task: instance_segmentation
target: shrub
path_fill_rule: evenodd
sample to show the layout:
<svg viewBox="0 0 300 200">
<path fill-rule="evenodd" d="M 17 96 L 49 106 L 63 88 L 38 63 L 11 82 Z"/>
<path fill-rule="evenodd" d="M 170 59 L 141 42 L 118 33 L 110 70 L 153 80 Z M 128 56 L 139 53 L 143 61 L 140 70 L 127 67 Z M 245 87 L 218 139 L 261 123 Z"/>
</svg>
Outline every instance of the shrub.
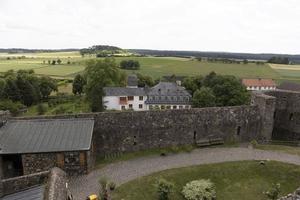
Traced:
<svg viewBox="0 0 300 200">
<path fill-rule="evenodd" d="M 42 115 L 46 113 L 48 109 L 48 106 L 45 104 L 42 103 L 38 104 L 36 108 L 37 110 L 38 115 Z"/>
<path fill-rule="evenodd" d="M 170 150 L 172 153 L 177 153 L 181 150 L 180 149 L 179 147 L 174 145 L 174 146 L 171 147 Z"/>
<path fill-rule="evenodd" d="M 11 111 L 9 112 L 13 115 L 17 115 L 21 109 L 23 109 L 25 106 L 19 102 L 14 102 L 11 100 L 4 100 L 0 101 L 0 110 L 6 110 Z"/>
<path fill-rule="evenodd" d="M 273 200 L 277 200 L 279 197 L 280 193 L 280 189 L 281 187 L 279 183 L 275 184 L 273 184 L 269 191 L 264 192 L 264 193 L 267 197 L 269 199 Z"/>
<path fill-rule="evenodd" d="M 61 105 L 62 106 L 58 106 L 53 112 L 55 114 L 65 114 L 67 112 L 67 108 L 65 106 Z"/>
<path fill-rule="evenodd" d="M 214 184 L 209 180 L 206 180 L 203 179 L 199 180 L 195 180 L 188 183 L 183 187 L 182 193 L 186 200 L 212 200 L 216 199 L 216 193 Z"/>
<path fill-rule="evenodd" d="M 109 189 L 112 191 L 116 188 L 116 184 L 113 182 L 109 182 L 108 185 Z"/>
<path fill-rule="evenodd" d="M 161 200 L 168 200 L 169 198 L 169 194 L 171 193 L 174 186 L 174 184 L 162 178 L 161 178 L 159 179 L 158 179 L 155 185 L 158 196 L 158 199 Z"/>
<path fill-rule="evenodd" d="M 258 143 L 256 140 L 252 140 L 251 143 L 252 146 L 255 147 L 259 144 Z"/>
<path fill-rule="evenodd" d="M 99 195 L 101 200 L 104 199 L 102 200 L 107 200 L 108 198 L 108 193 L 107 189 L 108 181 L 106 177 L 101 177 L 103 178 L 100 178 L 99 182 L 100 186 Z"/>
</svg>

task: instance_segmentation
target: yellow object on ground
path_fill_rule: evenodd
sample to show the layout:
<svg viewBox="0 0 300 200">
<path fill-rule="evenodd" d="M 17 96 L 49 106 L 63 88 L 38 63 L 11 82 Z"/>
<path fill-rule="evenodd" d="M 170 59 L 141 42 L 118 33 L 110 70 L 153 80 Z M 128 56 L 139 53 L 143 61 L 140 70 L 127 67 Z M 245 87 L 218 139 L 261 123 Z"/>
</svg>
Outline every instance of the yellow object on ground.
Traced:
<svg viewBox="0 0 300 200">
<path fill-rule="evenodd" d="M 89 196 L 88 195 L 87 200 L 100 200 L 97 195 L 94 194 Z"/>
</svg>

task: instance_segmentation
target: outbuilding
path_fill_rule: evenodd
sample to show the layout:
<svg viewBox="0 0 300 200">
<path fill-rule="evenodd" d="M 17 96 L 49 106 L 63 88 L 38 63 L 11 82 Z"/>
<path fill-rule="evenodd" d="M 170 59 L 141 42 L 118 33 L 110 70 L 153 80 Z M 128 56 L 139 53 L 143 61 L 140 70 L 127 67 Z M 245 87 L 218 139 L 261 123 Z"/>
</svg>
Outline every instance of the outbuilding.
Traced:
<svg viewBox="0 0 300 200">
<path fill-rule="evenodd" d="M 9 120 L 6 122 L 2 122 L 2 126 L 0 129 L 0 165 L 3 176 L 1 177 L 7 178 L 35 173 L 45 171 L 55 167 L 59 167 L 71 175 L 85 174 L 93 167 L 95 159 L 94 157 L 92 137 L 93 137 L 94 119 L 88 118 L 74 118 L 70 119 L 43 119 Z"/>
</svg>

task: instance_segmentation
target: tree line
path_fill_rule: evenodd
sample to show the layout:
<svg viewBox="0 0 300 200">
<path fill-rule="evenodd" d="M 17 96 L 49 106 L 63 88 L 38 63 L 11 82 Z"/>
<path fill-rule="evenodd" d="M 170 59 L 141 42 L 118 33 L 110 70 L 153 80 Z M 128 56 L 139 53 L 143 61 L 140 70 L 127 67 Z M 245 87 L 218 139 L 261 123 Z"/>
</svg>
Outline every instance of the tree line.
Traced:
<svg viewBox="0 0 300 200">
<path fill-rule="evenodd" d="M 11 69 L 3 74 L 2 78 L 0 78 L 0 105 L 1 109 L 5 109 L 16 111 L 16 108 L 13 106 L 21 107 L 21 105 L 30 106 L 38 103 L 42 101 L 48 99 L 52 91 L 57 91 L 57 84 L 55 80 L 49 77 L 44 77 L 46 76 L 40 77 L 35 75 L 33 70 L 20 70 L 16 72 Z"/>
</svg>

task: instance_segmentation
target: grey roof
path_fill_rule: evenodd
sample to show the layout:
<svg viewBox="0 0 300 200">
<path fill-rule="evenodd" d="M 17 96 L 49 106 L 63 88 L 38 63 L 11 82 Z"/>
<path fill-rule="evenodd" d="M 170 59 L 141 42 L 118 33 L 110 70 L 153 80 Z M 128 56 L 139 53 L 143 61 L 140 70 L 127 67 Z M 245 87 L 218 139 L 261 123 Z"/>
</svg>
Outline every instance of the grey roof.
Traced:
<svg viewBox="0 0 300 200">
<path fill-rule="evenodd" d="M 300 84 L 292 82 L 284 82 L 280 84 L 281 85 L 277 87 L 278 89 L 287 90 L 300 92 Z"/>
<path fill-rule="evenodd" d="M 104 88 L 105 96 L 146 96 L 146 92 L 144 88 L 136 88 L 118 87 L 106 87 Z"/>
<path fill-rule="evenodd" d="M 45 188 L 42 184 L 42 186 L 38 186 L 22 191 L 12 194 L 4 196 L 5 197 L 0 198 L 0 200 L 43 200 L 44 198 L 44 192 Z"/>
<path fill-rule="evenodd" d="M 190 104 L 191 95 L 186 91 L 184 87 L 179 86 L 175 83 L 171 82 L 160 82 L 160 83 L 153 87 L 152 87 L 148 93 L 148 98 L 146 102 L 146 103 L 151 104 L 162 104 L 160 103 L 167 104 Z"/>
<path fill-rule="evenodd" d="M 70 151 L 89 150 L 91 145 L 92 135 L 94 123 L 94 119 L 75 118 L 77 119 L 56 119 L 12 120 L 7 122 L 0 130 L 0 154 L 13 154 L 32 153 L 55 152 Z"/>
<path fill-rule="evenodd" d="M 134 86 L 138 86 L 138 79 L 136 75 L 128 75 L 127 80 L 127 86 L 131 86 L 130 87 Z"/>
</svg>

